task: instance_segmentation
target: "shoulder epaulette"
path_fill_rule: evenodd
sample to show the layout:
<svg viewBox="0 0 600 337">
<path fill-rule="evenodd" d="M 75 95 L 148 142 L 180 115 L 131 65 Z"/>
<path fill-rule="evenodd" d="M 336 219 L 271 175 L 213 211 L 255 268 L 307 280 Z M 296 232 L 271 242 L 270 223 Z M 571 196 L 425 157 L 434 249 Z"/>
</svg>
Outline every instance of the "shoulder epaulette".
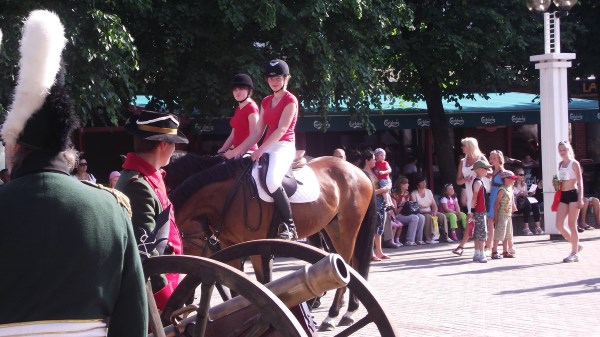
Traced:
<svg viewBox="0 0 600 337">
<path fill-rule="evenodd" d="M 101 184 L 98 184 L 87 181 L 81 181 L 84 183 L 90 186 L 95 187 L 99 189 L 104 190 L 112 194 L 116 199 L 119 204 L 126 209 L 128 214 L 131 219 L 132 215 L 132 211 L 129 199 L 125 194 L 115 189 L 107 187 Z"/>
</svg>

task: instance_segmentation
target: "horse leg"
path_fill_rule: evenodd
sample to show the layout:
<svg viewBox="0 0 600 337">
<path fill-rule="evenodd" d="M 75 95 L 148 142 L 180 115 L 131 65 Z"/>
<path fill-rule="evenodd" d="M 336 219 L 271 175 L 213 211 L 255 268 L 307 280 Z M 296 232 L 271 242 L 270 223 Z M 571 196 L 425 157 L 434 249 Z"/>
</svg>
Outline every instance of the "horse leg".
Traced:
<svg viewBox="0 0 600 337">
<path fill-rule="evenodd" d="M 373 197 L 368 208 L 360 227 L 353 254 L 351 266 L 361 274 L 367 280 L 371 261 L 371 254 L 373 242 L 373 235 L 377 219 L 375 201 Z M 354 292 L 350 290 L 348 308 L 338 325 L 343 326 L 348 326 L 354 323 L 353 315 L 357 310 L 359 306 L 359 301 Z"/>
<path fill-rule="evenodd" d="M 343 287 L 336 290 L 333 301 L 332 305 L 329 310 L 328 317 L 326 317 L 320 325 L 319 331 L 329 331 L 333 330 L 335 326 L 332 322 L 339 314 L 342 304 L 343 297 L 347 287 Z"/>
</svg>

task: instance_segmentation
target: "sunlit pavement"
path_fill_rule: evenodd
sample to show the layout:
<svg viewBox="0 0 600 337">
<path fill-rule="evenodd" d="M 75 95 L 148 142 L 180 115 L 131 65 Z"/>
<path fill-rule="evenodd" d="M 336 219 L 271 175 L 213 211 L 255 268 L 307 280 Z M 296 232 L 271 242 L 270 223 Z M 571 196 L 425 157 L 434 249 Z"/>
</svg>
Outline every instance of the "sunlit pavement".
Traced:
<svg viewBox="0 0 600 337">
<path fill-rule="evenodd" d="M 580 234 L 583 250 L 580 254 L 580 262 L 567 264 L 561 261 L 571 251 L 566 241 L 551 241 L 548 236 L 515 236 L 517 253 L 514 259 L 489 260 L 487 264 L 472 262 L 473 245 L 470 241 L 461 258 L 451 253 L 456 244 L 448 243 L 384 250 L 392 259 L 372 263 L 369 282 L 376 295 L 387 309 L 402 336 L 600 336 L 600 230 L 596 229 Z M 332 291 L 325 298 L 323 306 L 313 312 L 318 323 L 326 316 Z M 288 273 L 291 261 L 276 261 L 275 274 Z M 351 336 L 377 336 L 375 328 L 372 324 Z M 334 336 L 336 331 L 323 333 L 318 336 Z M 288 270 L 277 273 L 277 268 Z"/>
</svg>

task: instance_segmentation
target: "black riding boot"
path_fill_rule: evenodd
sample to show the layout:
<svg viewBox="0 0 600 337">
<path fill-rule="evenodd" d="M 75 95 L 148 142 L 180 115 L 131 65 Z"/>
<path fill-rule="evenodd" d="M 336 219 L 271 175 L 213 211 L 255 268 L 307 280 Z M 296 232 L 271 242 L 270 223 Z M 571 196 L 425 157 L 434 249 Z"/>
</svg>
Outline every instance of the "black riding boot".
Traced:
<svg viewBox="0 0 600 337">
<path fill-rule="evenodd" d="M 282 239 L 291 240 L 297 240 L 298 238 L 295 225 L 292 218 L 291 209 L 290 203 L 287 195 L 284 189 L 281 187 L 271 194 L 274 200 L 274 204 L 282 219 L 282 224 L 278 227 L 277 237 Z"/>
</svg>

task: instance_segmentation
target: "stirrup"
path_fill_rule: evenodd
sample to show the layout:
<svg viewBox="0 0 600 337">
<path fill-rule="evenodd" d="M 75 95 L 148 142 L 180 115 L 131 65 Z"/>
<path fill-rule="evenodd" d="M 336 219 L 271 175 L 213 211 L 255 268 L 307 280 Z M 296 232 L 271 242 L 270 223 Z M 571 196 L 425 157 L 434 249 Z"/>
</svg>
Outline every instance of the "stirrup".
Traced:
<svg viewBox="0 0 600 337">
<path fill-rule="evenodd" d="M 291 227 L 284 223 L 283 223 L 279 225 L 278 230 L 277 238 L 281 239 L 286 240 L 296 241 L 298 238 L 297 233 L 295 227 Z"/>
</svg>

